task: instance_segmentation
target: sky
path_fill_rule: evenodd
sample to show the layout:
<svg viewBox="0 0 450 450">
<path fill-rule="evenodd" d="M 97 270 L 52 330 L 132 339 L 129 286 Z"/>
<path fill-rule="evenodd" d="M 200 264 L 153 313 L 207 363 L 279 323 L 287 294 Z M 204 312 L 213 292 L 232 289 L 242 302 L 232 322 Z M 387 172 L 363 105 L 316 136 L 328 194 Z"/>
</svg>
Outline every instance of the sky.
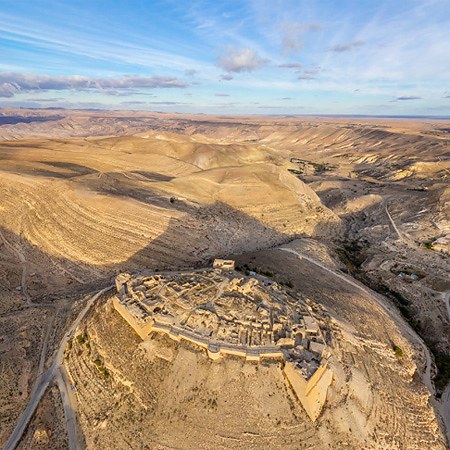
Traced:
<svg viewBox="0 0 450 450">
<path fill-rule="evenodd" d="M 78 0 L 0 0 L 0 107 L 86 108 L 224 114 L 338 114 L 450 116 L 450 0 L 189 0 Z"/>
</svg>

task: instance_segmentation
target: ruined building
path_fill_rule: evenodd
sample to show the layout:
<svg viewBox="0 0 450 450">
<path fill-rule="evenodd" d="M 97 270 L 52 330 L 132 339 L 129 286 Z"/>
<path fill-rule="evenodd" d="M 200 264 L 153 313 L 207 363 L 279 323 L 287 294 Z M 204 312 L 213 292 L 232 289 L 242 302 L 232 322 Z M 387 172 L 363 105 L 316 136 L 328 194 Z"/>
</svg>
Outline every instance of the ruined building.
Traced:
<svg viewBox="0 0 450 450">
<path fill-rule="evenodd" d="M 165 273 L 134 277 L 128 274 L 121 274 L 116 278 L 117 295 L 114 299 L 115 308 L 143 340 L 153 333 L 163 333 L 176 341 L 187 340 L 204 349 L 207 355 L 214 360 L 231 355 L 242 357 L 249 361 L 259 362 L 265 359 L 279 361 L 282 365 L 285 376 L 312 421 L 318 417 L 325 401 L 328 387 L 333 379 L 328 362 L 329 355 L 318 324 L 304 302 L 287 294 L 274 283 L 271 287 L 267 287 L 257 279 L 245 277 L 232 270 L 217 272 L 213 270 L 201 270 L 187 273 Z"/>
</svg>

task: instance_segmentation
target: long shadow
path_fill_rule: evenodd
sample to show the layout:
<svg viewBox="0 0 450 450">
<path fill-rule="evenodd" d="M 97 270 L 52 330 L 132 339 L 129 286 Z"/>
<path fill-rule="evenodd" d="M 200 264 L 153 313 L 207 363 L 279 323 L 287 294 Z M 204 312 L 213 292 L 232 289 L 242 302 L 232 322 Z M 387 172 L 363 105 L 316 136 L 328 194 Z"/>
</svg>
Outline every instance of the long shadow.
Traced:
<svg viewBox="0 0 450 450">
<path fill-rule="evenodd" d="M 74 163 L 67 162 L 45 161 L 38 161 L 39 163 L 44 164 L 58 168 L 68 170 L 74 173 L 74 176 L 79 176 L 97 173 L 98 171 L 89 167 L 82 165 Z"/>
<path fill-rule="evenodd" d="M 34 116 L 0 116 L 0 125 L 8 125 L 20 123 L 46 122 L 60 120 L 64 118 L 63 116 L 48 116 L 44 117 Z"/>
<path fill-rule="evenodd" d="M 19 174 L 22 174 L 41 177 L 63 179 L 69 179 L 96 173 L 98 171 L 85 166 L 72 163 L 41 161 L 34 161 L 40 165 L 37 167 L 29 167 L 23 166 L 19 168 L 5 166 L 1 168 L 2 171 Z M 55 168 L 65 170 L 63 171 L 51 170 Z"/>
<path fill-rule="evenodd" d="M 146 243 L 142 242 L 142 248 L 130 256 L 117 263 L 95 265 L 49 254 L 24 238 L 4 228 L 0 228 L 8 242 L 19 247 L 26 257 L 29 267 L 29 274 L 35 272 L 34 276 L 28 276 L 29 291 L 34 301 L 48 302 L 63 295 L 69 291 L 89 291 L 96 287 L 102 287 L 111 281 L 114 276 L 123 271 L 138 271 L 142 269 L 178 269 L 208 265 L 213 258 L 230 256 L 247 251 L 254 251 L 278 245 L 305 236 L 277 230 L 246 214 L 220 202 L 206 206 L 196 206 L 179 199 L 172 200 L 154 192 L 157 201 L 166 209 L 183 212 L 182 217 L 172 218 L 163 233 Z M 3 257 L 5 271 L 15 257 L 0 241 L 0 253 L 8 252 L 7 263 Z M 315 231 L 323 237 L 329 230 L 325 224 L 318 224 Z M 83 242 L 85 236 L 73 234 L 70 239 L 75 242 Z M 17 287 L 18 280 L 5 288 L 13 290 Z M 117 244 L 115 240 L 107 244 L 113 249 Z M 37 227 L 45 225 L 36 224 Z"/>
<path fill-rule="evenodd" d="M 145 203 L 168 209 L 192 213 L 196 208 L 186 202 L 166 194 L 162 191 L 154 188 L 153 183 L 167 182 L 175 178 L 157 172 L 141 171 L 129 171 L 127 172 L 104 172 L 94 177 L 83 177 L 80 181 L 83 187 L 99 193 L 105 195 L 123 198 L 130 198 Z M 133 175 L 140 175 L 139 179 L 134 178 Z M 146 180 L 141 180 L 143 176 Z"/>
</svg>

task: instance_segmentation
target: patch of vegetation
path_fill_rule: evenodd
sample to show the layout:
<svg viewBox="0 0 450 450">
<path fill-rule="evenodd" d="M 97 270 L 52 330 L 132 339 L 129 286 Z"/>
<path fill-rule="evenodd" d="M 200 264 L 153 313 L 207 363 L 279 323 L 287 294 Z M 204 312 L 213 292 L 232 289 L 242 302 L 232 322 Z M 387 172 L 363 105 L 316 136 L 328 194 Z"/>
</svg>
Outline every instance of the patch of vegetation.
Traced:
<svg viewBox="0 0 450 450">
<path fill-rule="evenodd" d="M 297 165 L 299 169 L 287 169 L 293 173 L 304 173 L 305 169 L 309 166 L 313 168 L 315 173 L 318 174 L 326 171 L 330 171 L 336 169 L 337 167 L 336 165 L 332 165 L 327 163 L 314 163 L 314 162 L 297 158 L 290 158 L 290 162 Z"/>
<path fill-rule="evenodd" d="M 393 350 L 396 356 L 398 357 L 402 357 L 403 355 L 403 351 L 399 346 L 395 345 L 393 345 Z"/>
<path fill-rule="evenodd" d="M 208 401 L 209 406 L 213 409 L 217 409 L 218 406 L 217 401 L 215 398 L 210 399 Z"/>
<path fill-rule="evenodd" d="M 110 374 L 108 370 L 103 364 L 102 360 L 98 357 L 93 361 L 97 368 L 99 372 L 104 378 L 108 378 Z"/>
<path fill-rule="evenodd" d="M 429 348 L 433 354 L 438 371 L 434 380 L 435 385 L 438 391 L 442 391 L 450 380 L 450 355 L 447 354 L 437 349 L 435 345 L 430 345 Z"/>
<path fill-rule="evenodd" d="M 80 345 L 82 345 L 86 343 L 88 339 L 88 336 L 85 334 L 81 334 L 77 336 L 77 340 Z"/>
<path fill-rule="evenodd" d="M 273 278 L 274 275 L 273 272 L 266 270 L 261 270 L 259 273 L 268 277 Z"/>
<path fill-rule="evenodd" d="M 434 246 L 432 242 L 426 242 L 423 244 L 427 249 L 431 250 L 435 247 Z"/>
<path fill-rule="evenodd" d="M 110 374 L 108 370 L 104 367 L 102 367 L 99 369 L 102 374 L 105 378 L 108 378 Z"/>
</svg>

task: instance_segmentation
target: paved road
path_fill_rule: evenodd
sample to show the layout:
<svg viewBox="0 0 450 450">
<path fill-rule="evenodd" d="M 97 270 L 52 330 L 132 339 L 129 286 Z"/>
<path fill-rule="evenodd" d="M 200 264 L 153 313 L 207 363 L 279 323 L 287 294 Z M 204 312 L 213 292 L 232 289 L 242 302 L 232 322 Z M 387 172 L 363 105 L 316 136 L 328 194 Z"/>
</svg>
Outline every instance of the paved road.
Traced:
<svg viewBox="0 0 450 450">
<path fill-rule="evenodd" d="M 423 375 L 423 382 L 431 394 L 430 401 L 433 406 L 443 419 L 448 442 L 450 443 L 450 382 L 447 386 L 439 403 L 435 398 L 435 388 L 432 381 L 431 374 L 432 360 L 430 352 L 424 341 L 413 330 L 407 329 L 410 335 L 415 341 L 419 343 L 423 350 L 426 360 L 425 371 Z M 349 284 L 375 297 L 381 297 L 376 293 L 365 286 L 353 281 L 343 274 L 338 273 L 314 259 L 289 248 L 281 248 L 276 249 L 294 254 L 300 259 L 304 259 L 318 266 L 337 277 L 343 280 Z M 449 305 L 450 297 L 450 290 L 444 294 L 444 300 L 447 306 L 450 319 L 450 309 Z M 391 316 L 392 312 L 383 301 L 379 301 L 380 306 Z"/>
<path fill-rule="evenodd" d="M 450 383 L 449 383 L 443 393 L 441 398 L 442 410 L 442 417 L 444 421 L 446 428 L 447 440 L 450 445 Z"/>
<path fill-rule="evenodd" d="M 434 398 L 431 401 L 435 407 L 435 408 L 439 410 L 445 424 L 448 443 L 450 444 L 450 383 L 449 383 L 443 393 L 439 404 Z M 434 387 L 431 381 L 431 357 L 429 351 L 425 353 L 427 359 L 427 363 L 424 381 L 428 389 L 433 393 L 435 392 Z M 401 241 L 408 245 L 411 244 L 411 240 L 406 238 L 403 233 L 400 232 L 388 210 L 387 205 L 385 205 L 385 210 L 392 226 Z M 450 321 L 450 291 L 443 293 L 443 298 L 447 311 L 449 319 Z"/>
<path fill-rule="evenodd" d="M 82 442 L 78 433 L 76 415 L 76 404 L 73 393 L 70 388 L 70 384 L 63 366 L 62 366 L 55 372 L 56 379 L 60 393 L 63 405 L 65 417 L 68 436 L 68 442 L 69 450 L 75 450 L 83 448 Z"/>
<path fill-rule="evenodd" d="M 449 319 L 450 321 L 450 291 L 446 291 L 448 292 L 443 293 L 443 296 L 444 302 L 446 306 Z"/>
<path fill-rule="evenodd" d="M 50 368 L 44 372 L 38 378 L 31 393 L 29 402 L 25 410 L 19 418 L 15 428 L 5 445 L 3 450 L 14 450 L 19 442 L 39 403 L 49 384 L 58 371 L 63 359 L 64 352 L 68 341 L 73 332 L 78 326 L 98 297 L 114 287 L 110 286 L 94 294 L 88 301 L 86 305 L 77 317 L 61 341 L 60 345 L 55 358 Z"/>
</svg>

